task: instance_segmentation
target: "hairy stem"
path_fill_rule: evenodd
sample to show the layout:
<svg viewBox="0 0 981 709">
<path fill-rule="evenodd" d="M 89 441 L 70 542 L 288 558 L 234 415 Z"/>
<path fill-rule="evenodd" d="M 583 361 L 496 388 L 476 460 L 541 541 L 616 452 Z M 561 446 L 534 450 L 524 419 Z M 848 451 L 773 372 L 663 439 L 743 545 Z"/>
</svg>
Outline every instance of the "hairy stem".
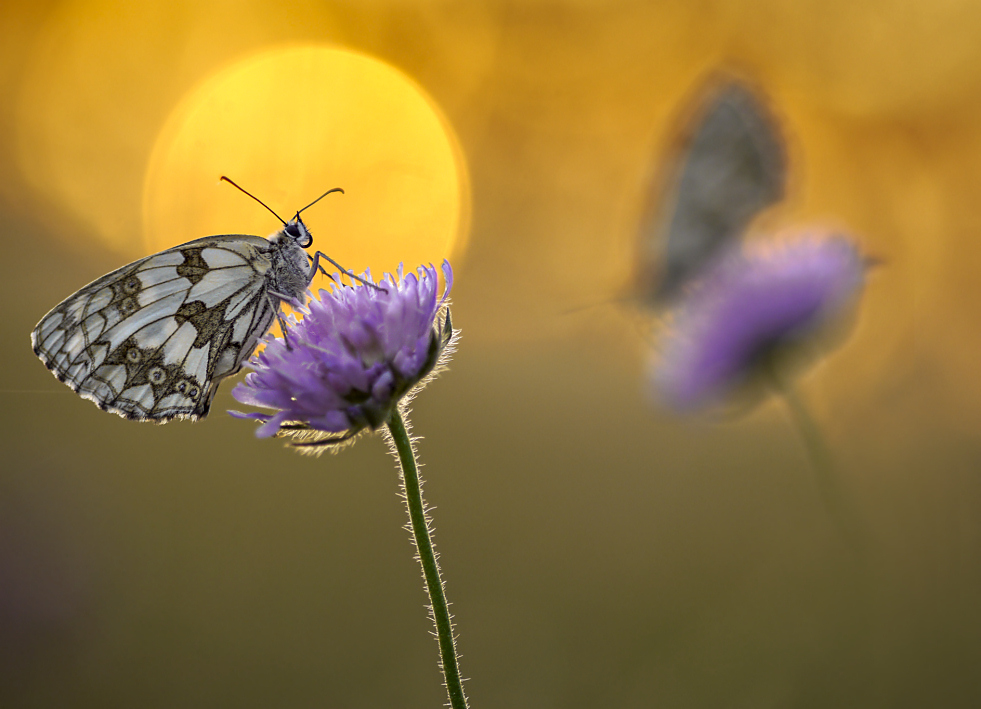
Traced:
<svg viewBox="0 0 981 709">
<path fill-rule="evenodd" d="M 412 534 L 422 568 L 427 592 L 431 601 L 430 610 L 436 627 L 440 656 L 440 663 L 452 709 L 467 709 L 467 704 L 459 669 L 452 624 L 439 567 L 431 538 L 430 521 L 426 512 L 414 449 L 404 421 L 400 412 L 396 411 L 387 424 L 401 468 L 401 479 L 410 520 Z"/>
</svg>

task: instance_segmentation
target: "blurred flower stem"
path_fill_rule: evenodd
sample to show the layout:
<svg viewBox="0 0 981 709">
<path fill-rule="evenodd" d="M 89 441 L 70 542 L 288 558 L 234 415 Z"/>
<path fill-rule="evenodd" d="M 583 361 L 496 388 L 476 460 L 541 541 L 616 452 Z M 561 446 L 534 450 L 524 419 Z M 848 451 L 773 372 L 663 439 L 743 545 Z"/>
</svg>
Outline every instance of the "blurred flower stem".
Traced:
<svg viewBox="0 0 981 709">
<path fill-rule="evenodd" d="M 837 478 L 834 459 L 825 438 L 796 387 L 788 380 L 778 374 L 772 364 L 767 369 L 773 387 L 786 404 L 793 425 L 797 430 L 814 470 L 816 484 L 820 492 L 825 509 L 835 518 L 846 538 L 859 551 L 863 546 L 863 536 L 858 518 L 844 494 Z"/>
<path fill-rule="evenodd" d="M 401 471 L 401 481 L 409 515 L 412 534 L 422 568 L 427 592 L 431 603 L 430 608 L 433 620 L 436 625 L 442 671 L 452 709 L 467 709 L 467 703 L 462 684 L 450 613 L 431 536 L 430 521 L 425 508 L 414 448 L 401 412 L 397 407 L 386 424 L 391 437 L 393 453 L 397 457 Z"/>
<path fill-rule="evenodd" d="M 782 382 L 775 376 L 777 389 L 787 406 L 792 422 L 800 436 L 815 472 L 816 482 L 825 505 L 829 511 L 835 511 L 841 507 L 841 495 L 834 477 L 834 462 L 824 438 L 796 388 L 792 384 Z"/>
</svg>

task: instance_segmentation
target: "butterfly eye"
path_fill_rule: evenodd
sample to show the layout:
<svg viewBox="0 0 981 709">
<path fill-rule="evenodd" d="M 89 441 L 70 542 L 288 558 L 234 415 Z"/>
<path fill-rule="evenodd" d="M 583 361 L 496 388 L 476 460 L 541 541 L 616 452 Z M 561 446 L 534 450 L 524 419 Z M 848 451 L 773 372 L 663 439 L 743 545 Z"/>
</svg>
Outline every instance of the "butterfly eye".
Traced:
<svg viewBox="0 0 981 709">
<path fill-rule="evenodd" d="M 284 232 L 289 236 L 302 248 L 307 248 L 312 245 L 312 237 L 302 224 L 298 217 L 287 224 L 284 228 Z"/>
</svg>

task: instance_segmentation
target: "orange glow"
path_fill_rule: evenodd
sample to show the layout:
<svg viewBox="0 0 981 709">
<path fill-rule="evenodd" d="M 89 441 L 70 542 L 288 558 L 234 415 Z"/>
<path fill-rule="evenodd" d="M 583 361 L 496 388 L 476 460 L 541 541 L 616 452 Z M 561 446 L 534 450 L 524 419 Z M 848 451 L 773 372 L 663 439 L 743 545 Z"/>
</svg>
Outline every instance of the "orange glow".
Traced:
<svg viewBox="0 0 981 709">
<path fill-rule="evenodd" d="M 257 40 L 280 41 L 291 22 L 304 26 L 310 34 L 333 35 L 329 10 L 303 2 L 292 5 L 289 16 L 265 2 L 199 3 L 183 0 L 166 3 L 128 3 L 117 0 L 68 0 L 50 5 L 34 35 L 24 29 L 7 37 L 16 48 L 15 40 L 23 38 L 18 54 L 25 66 L 12 102 L 14 147 L 12 153 L 22 178 L 39 201 L 30 212 L 67 240 L 90 238 L 130 259 L 142 255 L 140 204 L 147 159 L 164 120 L 188 89 L 217 68 L 252 48 Z"/>
<path fill-rule="evenodd" d="M 348 268 L 392 269 L 402 260 L 410 267 L 459 254 L 467 228 L 467 182 L 462 159 L 447 126 L 420 88 L 394 68 L 361 54 L 334 48 L 308 46 L 269 50 L 218 72 L 189 93 L 171 115 L 158 138 L 147 171 L 144 198 L 144 231 L 149 253 L 202 235 L 226 233 L 268 234 L 280 227 L 270 214 L 227 185 L 219 185 L 218 177 L 225 173 L 286 218 L 328 189 L 341 186 L 347 194 L 330 197 L 304 214 L 319 247 Z"/>
<path fill-rule="evenodd" d="M 57 381 L 31 352 L 28 334 L 48 309 L 100 275 L 166 247 L 210 234 L 271 234 L 277 219 L 218 177 L 226 174 L 286 218 L 332 187 L 343 187 L 303 213 L 318 248 L 352 270 L 453 259 L 452 322 L 464 335 L 448 370 L 412 404 L 432 502 L 475 706 L 589 706 L 978 706 L 981 626 L 981 3 L 977 0 L 623 0 L 290 0 L 5 0 L 0 5 L 0 197 L 4 310 L 0 500 L 0 659 L 0 707 L 236 706 L 434 707 L 443 696 L 410 546 L 398 528 L 397 474 L 378 439 L 317 461 L 297 457 L 224 412 L 242 408 L 230 394 L 246 372 L 222 385 L 206 422 L 149 427 L 98 411 Z M 672 164 L 708 77 L 733 72 L 757 88 L 787 144 L 787 196 L 751 224 L 746 238 L 767 243 L 813 230 L 843 231 L 874 261 L 855 312 L 795 383 L 827 445 L 849 524 L 840 526 L 820 498 L 815 468 L 784 399 L 774 396 L 751 411 L 745 398 L 696 420 L 653 408 L 650 373 L 676 330 L 677 313 L 639 306 L 638 251 L 656 238 L 642 229 L 648 206 L 672 186 Z"/>
<path fill-rule="evenodd" d="M 523 340 L 588 327 L 583 318 L 555 316 L 579 305 L 611 301 L 624 292 L 634 270 L 637 216 L 650 175 L 672 148 L 679 112 L 704 77 L 724 66 L 744 73 L 763 89 L 790 144 L 791 185 L 786 202 L 757 224 L 759 238 L 813 224 L 843 228 L 884 265 L 872 272 L 854 337 L 827 362 L 834 370 L 812 379 L 832 397 L 891 390 L 920 367 L 933 368 L 941 390 L 980 416 L 981 382 L 973 362 L 981 342 L 976 322 L 981 254 L 976 186 L 981 178 L 981 42 L 981 5 L 968 0 L 835 2 L 623 3 L 602 12 L 588 3 L 560 2 L 514 11 L 508 3 L 330 2 L 299 0 L 286 7 L 268 0 L 150 3 L 80 0 L 28 4 L 15 0 L 0 8 L 0 81 L 11 100 L 0 108 L 0 153 L 12 168 L 0 177 L 0 199 L 62 240 L 119 252 L 117 264 L 204 234 L 238 232 L 267 235 L 278 227 L 272 216 L 217 179 L 226 173 L 285 216 L 331 187 L 344 187 L 305 215 L 319 247 L 349 268 L 391 269 L 398 261 L 436 261 L 448 252 L 458 263 L 469 221 L 468 169 L 480 179 L 479 257 L 467 265 L 467 287 L 493 296 L 459 300 L 470 322 L 468 339 Z M 323 53 L 324 59 L 260 71 L 261 62 L 303 51 Z M 442 116 L 408 75 L 436 97 L 465 142 L 467 167 Z M 499 288 L 501 271 L 531 290 Z M 335 117 L 362 106 L 362 119 Z"/>
</svg>

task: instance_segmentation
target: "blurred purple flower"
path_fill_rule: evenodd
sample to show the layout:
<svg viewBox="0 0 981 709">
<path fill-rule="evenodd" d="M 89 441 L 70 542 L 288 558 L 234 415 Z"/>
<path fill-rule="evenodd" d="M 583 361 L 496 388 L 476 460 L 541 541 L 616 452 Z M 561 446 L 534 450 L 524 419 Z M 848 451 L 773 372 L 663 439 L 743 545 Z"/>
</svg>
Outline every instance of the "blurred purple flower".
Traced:
<svg viewBox="0 0 981 709">
<path fill-rule="evenodd" d="M 249 361 L 252 371 L 231 393 L 239 403 L 278 410 L 273 414 L 228 412 L 234 416 L 261 421 L 257 436 L 292 435 L 300 441 L 296 445 L 315 449 L 351 439 L 363 430 L 374 430 L 386 423 L 400 401 L 425 383 L 443 357 L 452 351 L 453 330 L 446 301 L 452 286 L 452 270 L 447 260 L 442 265 L 446 290 L 439 298 L 437 269 L 431 265 L 404 276 L 401 264 L 395 277 L 386 273 L 379 284 L 380 289 L 362 285 L 333 285 L 331 291 L 320 290 L 320 299 L 312 298 L 307 306 L 299 309 L 304 318 L 289 317 L 287 340 L 272 337 L 263 351 Z M 370 272 L 366 271 L 363 279 L 372 283 Z"/>
<path fill-rule="evenodd" d="M 867 262 L 852 242 L 841 236 L 822 237 L 808 236 L 772 245 L 752 245 L 725 255 L 709 269 L 682 302 L 664 349 L 653 369 L 653 383 L 663 398 L 676 409 L 688 410 L 711 404 L 773 372 L 769 371 L 783 355 L 797 352 L 836 319 L 848 312 L 862 290 Z"/>
</svg>

